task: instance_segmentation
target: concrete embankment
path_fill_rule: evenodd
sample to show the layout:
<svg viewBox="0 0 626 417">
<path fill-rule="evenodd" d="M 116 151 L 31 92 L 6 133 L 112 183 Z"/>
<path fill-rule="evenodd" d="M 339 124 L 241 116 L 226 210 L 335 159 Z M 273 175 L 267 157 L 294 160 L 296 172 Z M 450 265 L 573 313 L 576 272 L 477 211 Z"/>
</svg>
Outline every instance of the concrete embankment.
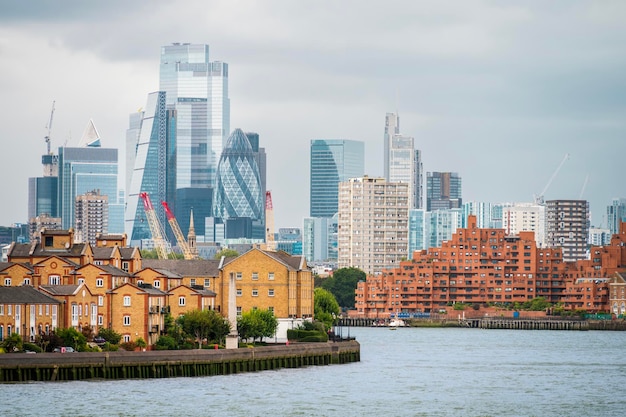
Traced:
<svg viewBox="0 0 626 417">
<path fill-rule="evenodd" d="M 360 361 L 360 344 L 354 340 L 322 343 L 297 343 L 286 346 L 268 346 L 227 350 L 150 351 L 142 352 L 83 352 L 73 353 L 7 354 L 0 355 L 0 383 L 35 381 L 60 381 L 94 379 L 136 379 L 222 375 L 285 368 L 294 368 L 318 365 L 343 364 Z"/>
</svg>

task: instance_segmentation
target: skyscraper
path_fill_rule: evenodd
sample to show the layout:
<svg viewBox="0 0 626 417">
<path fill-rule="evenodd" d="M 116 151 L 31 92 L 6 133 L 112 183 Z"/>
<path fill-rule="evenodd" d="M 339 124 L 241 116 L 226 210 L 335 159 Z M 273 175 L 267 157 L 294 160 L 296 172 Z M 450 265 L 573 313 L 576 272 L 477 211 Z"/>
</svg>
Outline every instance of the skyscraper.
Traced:
<svg viewBox="0 0 626 417">
<path fill-rule="evenodd" d="M 219 218 L 226 224 L 226 238 L 248 238 L 264 240 L 265 236 L 264 218 L 265 208 L 265 197 L 261 192 L 261 181 L 255 154 L 248 139 L 241 129 L 235 129 L 229 138 L 220 158 L 217 173 L 217 178 L 213 202 L 213 211 L 214 217 Z"/>
<path fill-rule="evenodd" d="M 127 138 L 127 149 L 135 156 L 126 160 L 134 165 L 130 181 L 127 177 L 128 201 L 126 216 L 126 231 L 133 241 L 149 238 L 150 234 L 138 196 L 140 192 L 148 192 L 154 201 L 167 201 L 178 220 L 183 233 L 187 232 L 192 207 L 194 211 L 196 233 L 200 242 L 204 240 L 206 219 L 212 216 L 212 201 L 216 178 L 217 166 L 230 126 L 230 102 L 228 96 L 228 64 L 209 60 L 209 45 L 182 43 L 161 47 L 159 91 L 149 95 L 145 111 L 131 115 Z M 165 216 L 159 203 L 155 205 L 159 218 L 165 225 Z"/>
<path fill-rule="evenodd" d="M 616 198 L 612 200 L 611 205 L 607 206 L 607 218 L 608 228 L 611 234 L 618 234 L 620 231 L 620 222 L 626 222 L 626 198 Z"/>
<path fill-rule="evenodd" d="M 96 189 L 100 190 L 101 195 L 109 196 L 109 233 L 122 233 L 124 228 L 123 223 L 123 204 L 118 203 L 118 150 L 111 148 L 102 148 L 99 136 L 94 124 L 90 120 L 80 141 L 81 147 L 59 147 L 58 206 L 58 213 L 62 219 L 63 228 L 68 229 L 74 226 L 75 222 L 74 215 L 75 201 L 77 196 Z"/>
<path fill-rule="evenodd" d="M 310 154 L 310 217 L 325 217 L 330 218 L 338 212 L 338 184 L 351 178 L 363 177 L 364 173 L 364 143 L 359 141 L 340 139 L 330 139 L 328 140 L 312 140 Z"/>
<path fill-rule="evenodd" d="M 423 207 L 423 166 L 420 150 L 415 149 L 415 142 L 413 137 L 403 135 L 399 133 L 399 116 L 393 113 L 387 113 L 385 122 L 385 159 L 384 163 L 386 180 L 390 182 L 399 182 L 408 183 L 410 188 L 410 207 L 418 209 Z"/>
<path fill-rule="evenodd" d="M 551 200 L 546 202 L 547 234 L 547 243 L 548 247 L 561 247 L 563 251 L 563 261 L 570 262 L 587 258 L 587 244 L 589 232 L 589 203 L 585 200 Z"/>
<path fill-rule="evenodd" d="M 427 172 L 427 211 L 442 209 L 462 208 L 462 183 L 461 178 L 457 172 Z"/>
<path fill-rule="evenodd" d="M 338 267 L 357 267 L 369 274 L 379 274 L 384 269 L 393 268 L 399 265 L 400 260 L 408 256 L 408 247 L 409 185 L 405 183 L 391 183 L 382 178 L 370 178 L 366 176 L 361 178 L 352 178 L 339 184 L 338 249 Z"/>
<path fill-rule="evenodd" d="M 75 241 L 81 243 L 89 243 L 95 246 L 97 234 L 108 234 L 108 222 L 109 218 L 108 207 L 108 196 L 100 194 L 100 190 L 94 190 L 77 196 L 75 202 L 75 210 L 74 214 L 75 222 Z"/>
</svg>

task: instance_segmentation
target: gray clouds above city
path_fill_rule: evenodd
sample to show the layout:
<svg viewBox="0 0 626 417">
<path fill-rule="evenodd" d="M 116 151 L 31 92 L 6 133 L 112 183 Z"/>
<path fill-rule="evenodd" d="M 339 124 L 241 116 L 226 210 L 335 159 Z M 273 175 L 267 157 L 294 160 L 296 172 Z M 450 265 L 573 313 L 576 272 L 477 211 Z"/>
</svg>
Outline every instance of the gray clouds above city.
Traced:
<svg viewBox="0 0 626 417">
<path fill-rule="evenodd" d="M 123 182 L 125 138 L 129 114 L 145 106 L 148 93 L 158 90 L 160 47 L 174 42 L 209 43 L 211 60 L 229 63 L 229 94 L 231 102 L 231 130 L 257 131 L 267 154 L 267 186 L 272 192 L 277 227 L 301 226 L 309 210 L 309 148 L 311 139 L 351 139 L 365 141 L 367 175 L 381 177 L 385 112 L 399 112 L 401 133 L 415 137 L 417 148 L 423 150 L 424 171 L 456 171 L 463 177 L 463 201 L 501 202 L 530 201 L 543 190 L 566 153 L 570 156 L 546 192 L 545 199 L 589 199 L 593 225 L 601 226 L 606 207 L 614 197 L 626 197 L 622 166 L 626 152 L 626 2 L 619 1 L 324 1 L 110 1 L 106 2 L 50 1 L 0 2 L 0 91 L 3 107 L 0 133 L 3 174 L 0 225 L 27 221 L 28 178 L 42 175 L 41 157 L 53 100 L 55 105 L 51 147 L 77 146 L 87 122 L 92 118 L 102 138 L 102 146 L 120 148 L 120 186 Z"/>
</svg>

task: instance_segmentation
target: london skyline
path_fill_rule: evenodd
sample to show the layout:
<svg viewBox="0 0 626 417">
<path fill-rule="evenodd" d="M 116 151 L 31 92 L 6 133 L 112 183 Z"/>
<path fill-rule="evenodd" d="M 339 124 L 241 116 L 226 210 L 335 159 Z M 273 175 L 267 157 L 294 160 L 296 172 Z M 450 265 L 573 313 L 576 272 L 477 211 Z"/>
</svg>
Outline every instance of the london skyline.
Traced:
<svg viewBox="0 0 626 417">
<path fill-rule="evenodd" d="M 41 158 L 52 101 L 56 101 L 51 147 L 77 146 L 85 125 L 92 118 L 101 135 L 103 147 L 120 149 L 120 177 L 124 177 L 124 144 L 129 114 L 144 106 L 147 94 L 159 90 L 159 48 L 174 42 L 208 43 L 213 56 L 230 65 L 231 130 L 257 131 L 267 153 L 267 189 L 272 192 L 277 227 L 302 226 L 302 219 L 308 216 L 309 146 L 312 139 L 343 138 L 365 142 L 365 173 L 372 177 L 382 177 L 384 120 L 386 112 L 399 112 L 401 133 L 415 138 L 415 148 L 421 150 L 425 172 L 454 170 L 463 178 L 463 201 L 530 201 L 544 189 L 566 152 L 570 156 L 546 192 L 545 199 L 589 199 L 593 225 L 604 225 L 603 215 L 612 198 L 625 197 L 626 189 L 620 182 L 620 161 L 626 153 L 626 84 L 623 79 L 626 60 L 622 47 L 626 37 L 622 22 L 626 6 L 619 2 L 530 2 L 515 5 L 473 1 L 443 5 L 436 2 L 400 2 L 386 9 L 373 2 L 322 2 L 303 4 L 275 1 L 256 3 L 178 1 L 151 3 L 146 2 L 94 4 L 71 2 L 52 6 L 43 1 L 5 6 L 0 21 L 0 79 L 5 118 L 0 126 L 5 174 L 2 190 L 11 200 L 0 207 L 0 225 L 27 221 L 28 177 L 42 176 Z"/>
</svg>

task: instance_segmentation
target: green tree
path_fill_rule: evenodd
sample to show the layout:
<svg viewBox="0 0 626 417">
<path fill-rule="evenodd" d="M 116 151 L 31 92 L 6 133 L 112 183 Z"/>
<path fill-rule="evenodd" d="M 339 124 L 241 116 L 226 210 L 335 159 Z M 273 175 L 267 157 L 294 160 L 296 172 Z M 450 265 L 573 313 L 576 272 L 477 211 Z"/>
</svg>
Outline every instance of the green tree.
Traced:
<svg viewBox="0 0 626 417">
<path fill-rule="evenodd" d="M 326 328 L 330 328 L 336 321 L 340 312 L 340 307 L 332 293 L 322 288 L 314 288 L 314 311 L 315 319 L 324 323 Z"/>
<path fill-rule="evenodd" d="M 21 351 L 23 347 L 23 342 L 21 336 L 17 333 L 13 333 L 5 339 L 0 345 L 0 346 L 4 348 L 4 351 L 8 353 Z"/>
<path fill-rule="evenodd" d="M 72 347 L 77 351 L 86 351 L 87 349 L 86 337 L 75 329 L 71 328 L 64 329 L 60 328 L 55 330 L 56 336 L 60 338 L 63 342 L 63 346 L 68 346 Z"/>
<path fill-rule="evenodd" d="M 112 329 L 104 328 L 105 327 L 100 327 L 98 331 L 98 336 L 99 336 L 105 339 L 105 341 L 109 342 L 111 344 L 115 345 L 119 344 L 122 337 L 122 335 L 116 332 Z"/>
<path fill-rule="evenodd" d="M 339 306 L 347 308 L 354 308 L 355 302 L 355 290 L 359 281 L 365 281 L 366 275 L 364 271 L 354 267 L 349 267 L 345 268 L 341 268 L 333 272 L 332 276 L 323 280 L 321 286 L 330 292 L 334 295 Z"/>
<path fill-rule="evenodd" d="M 237 327 L 239 335 L 242 340 L 247 340 L 251 338 L 255 342 L 257 338 L 261 340 L 265 337 L 270 337 L 274 335 L 278 326 L 278 321 L 271 310 L 265 310 L 253 309 L 242 314 L 237 320 Z"/>
<path fill-rule="evenodd" d="M 230 331 L 230 327 L 229 322 L 214 310 L 191 310 L 176 320 L 186 334 L 194 338 L 200 350 L 204 340 L 208 342 L 214 341 L 221 342 Z"/>
<path fill-rule="evenodd" d="M 221 259 L 222 256 L 227 257 L 235 257 L 239 256 L 239 253 L 235 250 L 233 249 L 225 248 L 215 254 L 214 259 Z"/>
</svg>

